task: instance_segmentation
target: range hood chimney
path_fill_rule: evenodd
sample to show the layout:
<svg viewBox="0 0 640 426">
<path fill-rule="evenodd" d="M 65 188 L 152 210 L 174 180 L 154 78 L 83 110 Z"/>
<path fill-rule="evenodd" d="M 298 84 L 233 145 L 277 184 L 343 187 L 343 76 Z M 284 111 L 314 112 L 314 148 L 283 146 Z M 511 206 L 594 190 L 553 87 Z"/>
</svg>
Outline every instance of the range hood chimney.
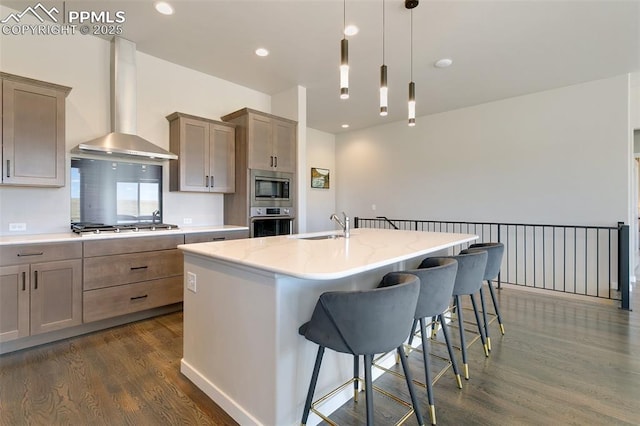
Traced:
<svg viewBox="0 0 640 426">
<path fill-rule="evenodd" d="M 167 151 L 137 135 L 136 110 L 137 106 L 136 99 L 136 44 L 130 41 L 119 37 L 114 37 L 111 42 L 111 133 L 101 137 L 79 144 L 73 151 L 77 152 L 99 154 L 108 154 L 116 156 L 137 157 L 152 160 L 178 159 L 177 155 Z"/>
</svg>

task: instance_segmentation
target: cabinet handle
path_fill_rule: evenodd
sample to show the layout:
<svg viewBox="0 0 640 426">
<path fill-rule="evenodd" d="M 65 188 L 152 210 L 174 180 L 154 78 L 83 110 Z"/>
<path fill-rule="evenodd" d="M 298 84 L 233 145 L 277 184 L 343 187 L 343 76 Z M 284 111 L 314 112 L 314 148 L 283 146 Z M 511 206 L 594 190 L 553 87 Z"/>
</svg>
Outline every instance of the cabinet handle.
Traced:
<svg viewBox="0 0 640 426">
<path fill-rule="evenodd" d="M 270 156 L 270 167 L 273 167 L 274 163 L 274 157 L 272 156 Z"/>
<path fill-rule="evenodd" d="M 140 266 L 136 267 L 130 267 L 131 272 L 132 271 L 137 270 L 143 270 L 148 268 L 148 266 Z"/>
<path fill-rule="evenodd" d="M 38 270 L 34 271 L 34 290 L 37 290 L 38 286 Z"/>
<path fill-rule="evenodd" d="M 148 297 L 148 295 L 146 294 L 142 296 L 132 297 L 130 299 L 131 301 L 143 299 Z"/>
<path fill-rule="evenodd" d="M 275 161 L 274 163 L 274 167 L 278 168 L 277 167 L 277 156 L 274 156 Z"/>
<path fill-rule="evenodd" d="M 212 241 L 222 241 L 226 239 L 226 237 L 216 237 L 212 238 Z"/>
<path fill-rule="evenodd" d="M 17 256 L 20 257 L 37 256 L 43 255 L 43 252 L 35 252 L 33 253 L 18 253 Z"/>
<path fill-rule="evenodd" d="M 210 187 L 213 188 L 214 186 L 214 176 L 212 176 L 214 175 L 210 176 Z"/>
<path fill-rule="evenodd" d="M 22 287 L 22 291 L 26 291 L 26 272 L 23 271 L 22 274 L 22 280 L 23 282 Z"/>
<path fill-rule="evenodd" d="M 10 176 L 10 161 L 8 158 L 6 161 L 6 177 L 9 178 Z"/>
<path fill-rule="evenodd" d="M 207 174 L 205 177 L 205 187 L 209 187 L 209 177 Z"/>
</svg>

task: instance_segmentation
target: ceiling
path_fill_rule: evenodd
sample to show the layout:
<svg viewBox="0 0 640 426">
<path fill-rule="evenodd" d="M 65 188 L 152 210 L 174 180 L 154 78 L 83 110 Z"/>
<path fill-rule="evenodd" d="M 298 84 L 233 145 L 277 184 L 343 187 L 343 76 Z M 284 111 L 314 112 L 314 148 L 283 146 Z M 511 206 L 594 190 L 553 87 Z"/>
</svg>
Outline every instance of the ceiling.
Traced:
<svg viewBox="0 0 640 426">
<path fill-rule="evenodd" d="M 275 94 L 299 85 L 307 88 L 307 126 L 331 133 L 344 132 L 340 125 L 347 122 L 352 130 L 406 119 L 411 57 L 410 50 L 410 13 L 404 6 L 404 0 L 385 0 L 385 59 L 389 72 L 389 115 L 381 118 L 378 113 L 379 70 L 382 63 L 382 0 L 346 0 L 346 23 L 356 23 L 361 32 L 349 38 L 350 100 L 339 100 L 339 67 L 344 5 L 343 0 L 221 0 L 213 1 L 169 0 L 176 12 L 170 17 L 155 12 L 152 0 L 110 1 L 66 1 L 66 9 L 126 11 L 123 36 L 135 42 L 139 51 L 269 94 Z M 416 84 L 418 127 L 421 116 L 640 70 L 640 1 L 482 0 L 423 0 L 413 11 L 413 79 Z M 444 70 L 432 65 L 440 58 L 451 58 L 454 65 Z M 271 54 L 263 59 L 253 53 L 257 47 L 267 48 Z M 6 2 L 14 5 L 35 2 Z"/>
</svg>

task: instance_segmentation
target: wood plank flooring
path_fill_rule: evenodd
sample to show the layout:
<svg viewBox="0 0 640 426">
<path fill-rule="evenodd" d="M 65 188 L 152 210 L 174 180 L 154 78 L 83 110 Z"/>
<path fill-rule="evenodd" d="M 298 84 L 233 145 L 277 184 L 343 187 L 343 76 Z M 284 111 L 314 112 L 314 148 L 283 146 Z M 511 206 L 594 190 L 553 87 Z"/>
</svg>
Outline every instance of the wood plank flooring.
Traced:
<svg viewBox="0 0 640 426">
<path fill-rule="evenodd" d="M 633 312 L 622 311 L 610 305 L 504 288 L 498 293 L 507 335 L 500 336 L 496 322 L 491 327 L 493 349 L 489 358 L 485 358 L 478 343 L 469 349 L 471 380 L 464 381 L 462 390 L 457 389 L 452 375 L 449 371 L 434 386 L 439 425 L 640 425 L 640 298 L 634 294 L 632 300 Z M 237 424 L 204 394 L 179 373 L 179 365 L 182 354 L 182 312 L 160 317 L 0 356 L 0 425 L 232 425 Z M 359 404 L 347 403 L 331 417 L 343 425 L 364 424 L 364 394 Z M 394 403 L 376 393 L 376 423 L 382 425 L 393 424 L 403 413 Z M 408 399 L 405 383 L 400 379 L 385 375 L 375 383 Z M 419 353 L 412 353 L 409 360 L 416 379 L 423 378 Z M 426 417 L 427 403 L 425 390 L 417 387 L 421 401 L 421 408 Z M 417 424 L 413 416 L 406 424 Z"/>
</svg>

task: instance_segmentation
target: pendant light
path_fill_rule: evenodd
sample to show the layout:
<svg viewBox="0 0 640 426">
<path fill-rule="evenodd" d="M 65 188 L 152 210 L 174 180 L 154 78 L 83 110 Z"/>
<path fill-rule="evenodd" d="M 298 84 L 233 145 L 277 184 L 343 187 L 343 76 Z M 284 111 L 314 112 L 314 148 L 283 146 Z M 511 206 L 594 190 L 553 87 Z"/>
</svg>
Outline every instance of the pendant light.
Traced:
<svg viewBox="0 0 640 426">
<path fill-rule="evenodd" d="M 346 0 L 343 0 L 343 38 L 341 41 L 341 53 L 340 76 L 340 99 L 349 99 L 349 75 L 348 52 L 348 41 L 346 38 L 345 29 L 346 31 Z"/>
<path fill-rule="evenodd" d="M 415 84 L 413 81 L 413 8 L 411 8 L 410 13 L 410 78 L 409 89 L 408 112 L 408 126 L 412 127 L 415 126 Z"/>
<path fill-rule="evenodd" d="M 380 116 L 387 116 L 388 112 L 388 96 L 387 73 L 387 67 L 385 63 L 385 0 L 382 0 L 383 11 L 382 12 L 382 65 L 380 69 L 380 87 L 379 91 L 380 97 Z"/>
</svg>

